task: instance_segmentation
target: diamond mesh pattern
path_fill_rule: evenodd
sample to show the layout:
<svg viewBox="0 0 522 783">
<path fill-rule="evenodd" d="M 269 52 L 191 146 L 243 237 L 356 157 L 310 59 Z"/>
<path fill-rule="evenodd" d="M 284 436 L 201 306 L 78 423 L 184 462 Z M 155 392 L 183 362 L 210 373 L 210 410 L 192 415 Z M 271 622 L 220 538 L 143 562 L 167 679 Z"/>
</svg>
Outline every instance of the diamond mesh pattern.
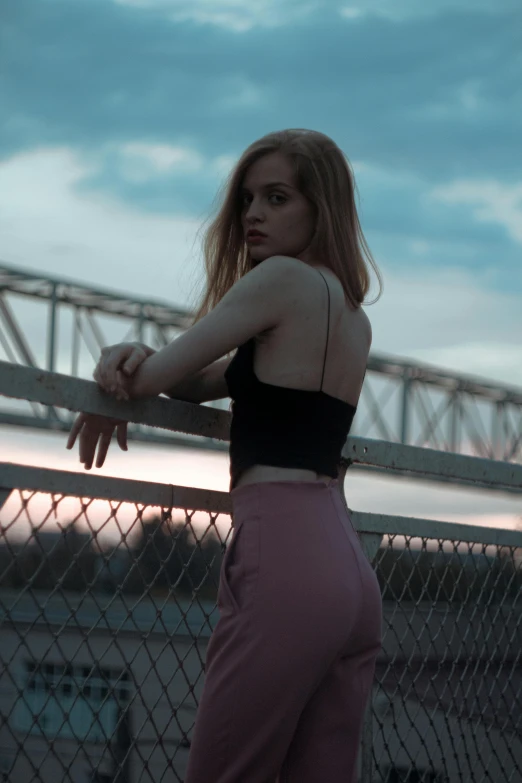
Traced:
<svg viewBox="0 0 522 783">
<path fill-rule="evenodd" d="M 230 529 L 228 517 L 222 514 L 14 490 L 1 513 L 0 548 L 0 768 L 5 780 L 138 783 L 182 781 L 203 680 L 206 645 L 218 618 L 216 603 L 220 567 Z M 384 641 L 377 667 L 371 710 L 371 753 L 373 772 L 363 783 L 406 781 L 521 781 L 522 777 L 522 675 L 521 642 L 522 549 L 461 541 L 384 534 L 373 562 L 381 587 L 384 611 Z"/>
</svg>

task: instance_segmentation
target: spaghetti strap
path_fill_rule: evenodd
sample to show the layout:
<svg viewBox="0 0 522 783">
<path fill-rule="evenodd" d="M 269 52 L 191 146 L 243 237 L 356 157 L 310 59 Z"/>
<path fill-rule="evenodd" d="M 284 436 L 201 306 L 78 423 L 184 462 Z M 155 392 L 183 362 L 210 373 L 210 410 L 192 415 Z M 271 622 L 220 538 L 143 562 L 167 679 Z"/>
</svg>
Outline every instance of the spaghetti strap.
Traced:
<svg viewBox="0 0 522 783">
<path fill-rule="evenodd" d="M 330 309 L 330 294 L 328 285 L 326 280 L 320 270 L 316 270 L 322 275 L 324 281 L 327 288 L 328 296 L 328 310 L 327 331 L 326 344 L 324 356 L 323 369 L 321 384 L 320 390 L 322 390 L 325 368 L 327 351 L 328 345 L 329 331 Z"/>
</svg>

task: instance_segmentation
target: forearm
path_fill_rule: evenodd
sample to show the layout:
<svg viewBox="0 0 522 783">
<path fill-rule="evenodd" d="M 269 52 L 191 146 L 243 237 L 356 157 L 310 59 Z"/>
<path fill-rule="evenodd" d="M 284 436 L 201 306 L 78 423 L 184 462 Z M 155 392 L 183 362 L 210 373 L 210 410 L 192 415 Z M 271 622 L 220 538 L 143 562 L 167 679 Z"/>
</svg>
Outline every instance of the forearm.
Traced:
<svg viewBox="0 0 522 783">
<path fill-rule="evenodd" d="M 139 345 L 146 351 L 147 357 L 127 379 L 126 390 L 131 399 L 141 399 L 152 398 L 159 394 L 163 394 L 173 399 L 199 403 L 205 401 L 206 377 L 205 368 L 183 378 L 169 388 L 158 391 L 158 384 L 157 379 L 158 369 L 157 365 L 151 372 L 150 362 L 156 362 L 154 355 L 158 352 L 142 343 Z M 151 376 L 156 376 L 156 380 L 151 382 Z M 156 388 L 153 392 L 154 384 Z"/>
<path fill-rule="evenodd" d="M 127 379 L 126 386 L 126 391 L 131 399 L 143 399 L 150 398 L 163 394 L 171 398 L 189 402 L 200 403 L 205 399 L 204 392 L 205 387 L 204 376 L 204 370 L 199 371 L 190 376 L 184 378 L 168 389 L 160 391 L 151 389 L 144 375 L 143 371 L 145 362 Z"/>
<path fill-rule="evenodd" d="M 200 371 L 184 379 L 164 393 L 171 398 L 196 403 L 201 403 L 204 398 L 204 378 L 203 374 L 204 370 Z"/>
</svg>

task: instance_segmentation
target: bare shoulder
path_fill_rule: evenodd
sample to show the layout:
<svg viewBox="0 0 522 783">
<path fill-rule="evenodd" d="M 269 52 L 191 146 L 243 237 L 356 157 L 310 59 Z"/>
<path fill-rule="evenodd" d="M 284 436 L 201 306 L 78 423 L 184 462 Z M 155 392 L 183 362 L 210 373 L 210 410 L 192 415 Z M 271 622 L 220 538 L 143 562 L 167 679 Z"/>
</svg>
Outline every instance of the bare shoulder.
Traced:
<svg viewBox="0 0 522 783">
<path fill-rule="evenodd" d="M 298 273 L 303 265 L 298 259 L 287 256 L 279 255 L 275 255 L 267 258 L 254 266 L 252 270 L 248 273 L 252 276 L 257 276 L 266 274 L 270 275 L 293 272 Z"/>
<path fill-rule="evenodd" d="M 255 266 L 238 280 L 226 296 L 229 301 L 237 297 L 251 297 L 263 299 L 265 305 L 267 295 L 275 302 L 288 294 L 289 288 L 287 284 L 295 283 L 297 276 L 303 275 L 302 264 L 296 259 L 285 256 L 271 256 Z"/>
<path fill-rule="evenodd" d="M 333 310 L 341 319 L 343 311 L 349 331 L 355 330 L 363 339 L 369 352 L 372 341 L 372 328 L 370 320 L 363 307 L 353 308 L 349 303 L 341 282 L 333 270 L 325 266 L 313 266 L 293 257 L 281 255 L 269 257 L 255 267 L 246 277 L 250 276 L 250 286 L 251 293 L 262 299 L 265 307 L 275 309 L 279 315 L 279 332 L 291 335 L 295 321 L 301 334 L 303 316 L 308 323 L 311 308 L 319 304 L 322 309 L 322 300 L 318 299 L 318 289 L 324 288 L 324 278 L 327 282 Z M 259 341 L 263 341 L 264 337 L 260 335 Z M 272 334 L 273 328 L 266 331 Z"/>
<path fill-rule="evenodd" d="M 264 274 L 271 279 L 272 282 L 277 282 L 284 286 L 285 283 L 300 284 L 300 280 L 304 286 L 307 276 L 308 269 L 303 268 L 306 266 L 299 260 L 295 258 L 287 256 L 278 255 L 267 258 L 258 268 L 264 268 Z M 288 288 L 285 292 L 288 293 Z"/>
</svg>

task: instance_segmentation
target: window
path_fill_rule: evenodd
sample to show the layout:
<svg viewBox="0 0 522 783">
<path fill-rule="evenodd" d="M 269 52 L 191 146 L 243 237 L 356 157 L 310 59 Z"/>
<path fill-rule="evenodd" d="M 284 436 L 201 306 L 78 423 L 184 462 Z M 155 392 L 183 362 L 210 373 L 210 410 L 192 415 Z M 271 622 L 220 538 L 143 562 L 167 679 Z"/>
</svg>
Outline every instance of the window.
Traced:
<svg viewBox="0 0 522 783">
<path fill-rule="evenodd" d="M 22 691 L 14 712 L 16 730 L 55 737 L 59 736 L 94 742 L 106 742 L 115 734 L 119 711 L 129 702 L 130 688 L 128 672 L 100 667 L 76 666 L 70 664 L 26 661 L 22 673 Z"/>
</svg>

